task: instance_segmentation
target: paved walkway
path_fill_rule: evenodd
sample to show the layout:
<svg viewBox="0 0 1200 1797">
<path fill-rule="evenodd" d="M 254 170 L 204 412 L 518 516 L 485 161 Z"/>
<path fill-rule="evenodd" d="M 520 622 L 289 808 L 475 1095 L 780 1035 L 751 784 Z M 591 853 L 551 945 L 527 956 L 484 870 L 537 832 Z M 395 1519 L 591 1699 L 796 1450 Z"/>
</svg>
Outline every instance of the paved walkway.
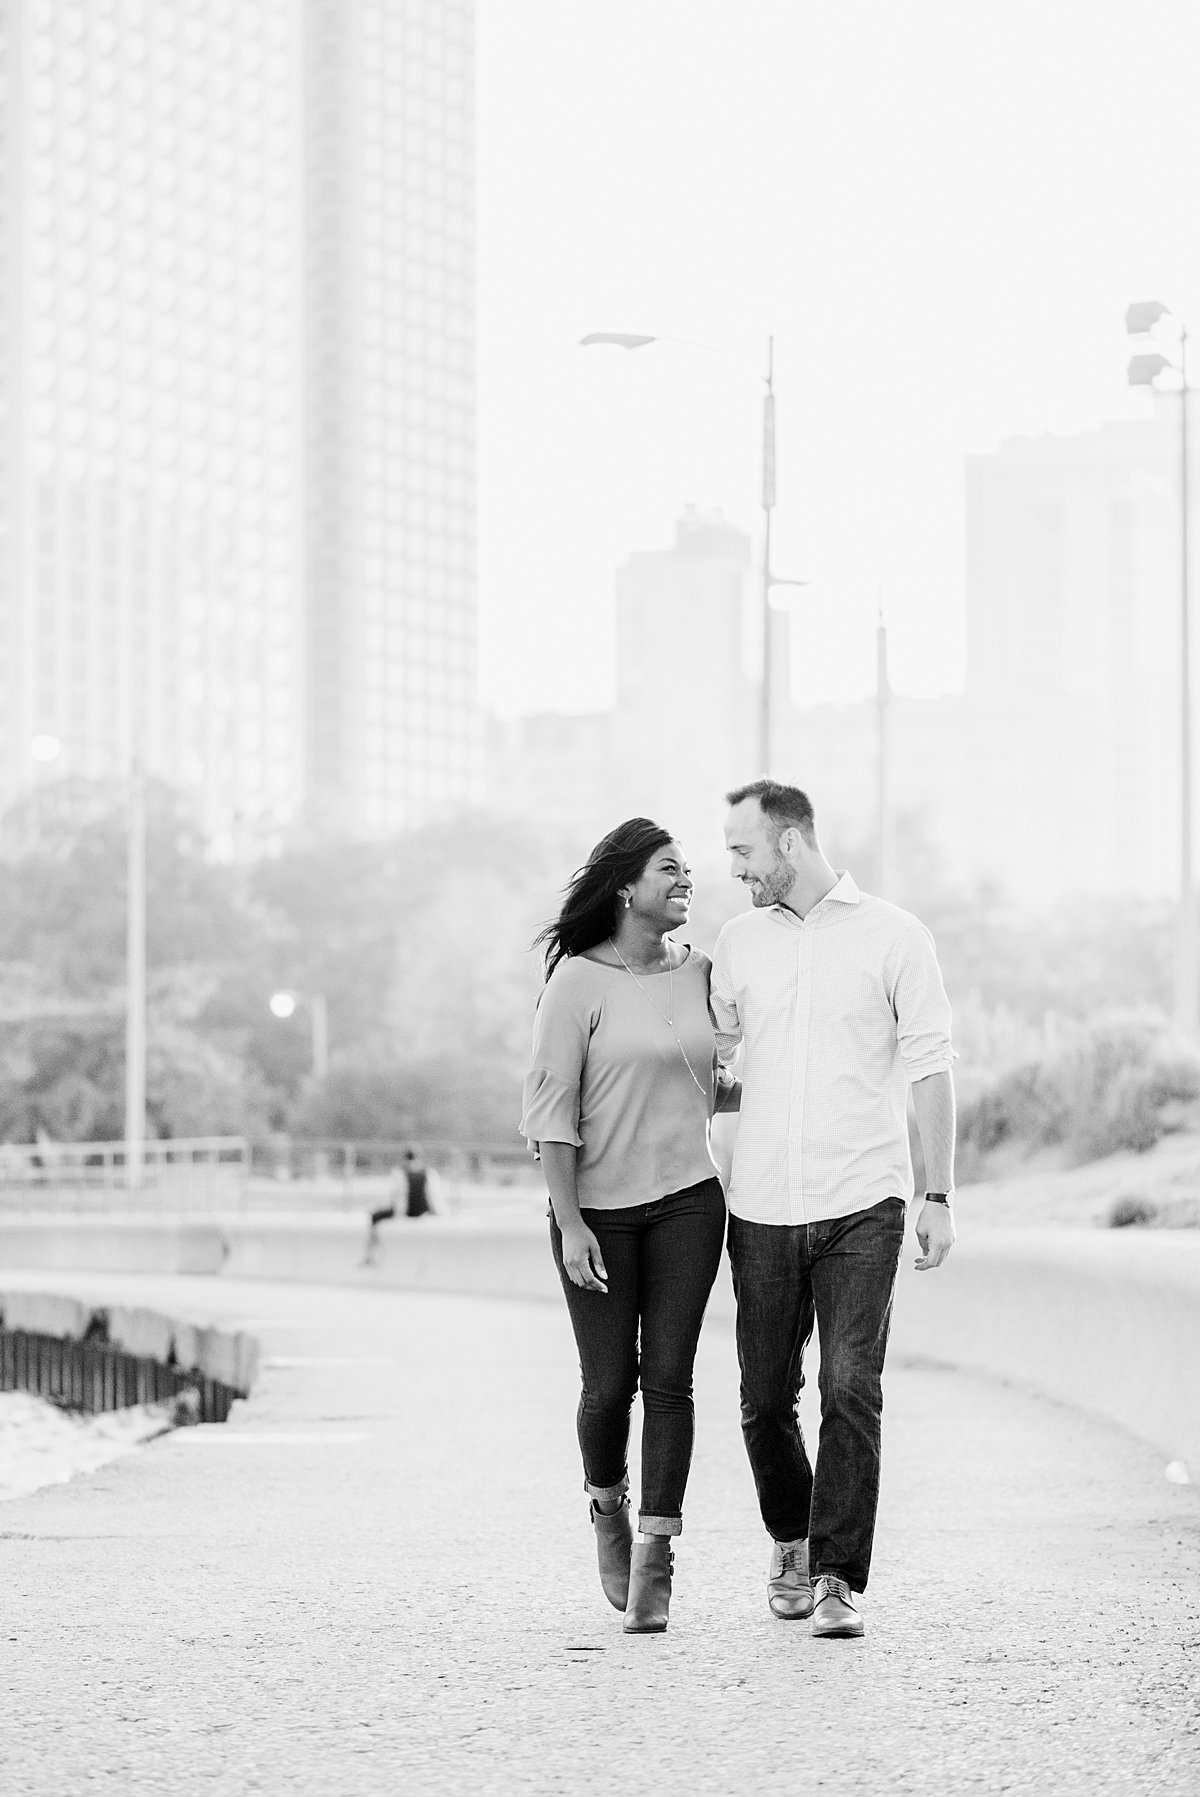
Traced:
<svg viewBox="0 0 1200 1797">
<path fill-rule="evenodd" d="M 705 1329 L 698 1374 L 700 1431 L 669 1634 L 629 1639 L 598 1591 L 573 1445 L 574 1378 L 569 1330 L 558 1306 L 206 1280 L 54 1277 L 55 1288 L 254 1324 L 270 1357 L 255 1394 L 227 1426 L 173 1435 L 85 1480 L 0 1507 L 0 1777 L 6 1797 L 277 1793 L 372 1797 L 377 1793 L 738 1793 L 763 1789 L 876 1793 L 1151 1793 L 1163 1797 L 1200 1791 L 1200 1507 L 1195 1490 L 1168 1485 L 1156 1456 L 1109 1428 L 1008 1389 L 937 1369 L 896 1366 L 889 1375 L 884 1494 L 865 1642 L 814 1642 L 804 1626 L 774 1623 L 762 1599 L 766 1552 L 738 1434 L 732 1344 L 725 1324 Z M 45 1290 L 47 1274 L 6 1277 Z"/>
</svg>

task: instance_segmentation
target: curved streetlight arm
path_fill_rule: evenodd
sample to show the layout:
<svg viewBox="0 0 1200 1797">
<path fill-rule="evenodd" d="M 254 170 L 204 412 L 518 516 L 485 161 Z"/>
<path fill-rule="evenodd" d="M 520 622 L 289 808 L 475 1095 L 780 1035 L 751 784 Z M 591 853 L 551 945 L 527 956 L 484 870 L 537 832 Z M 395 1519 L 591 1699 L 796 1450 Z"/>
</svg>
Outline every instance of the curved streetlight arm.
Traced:
<svg viewBox="0 0 1200 1797">
<path fill-rule="evenodd" d="M 725 350 L 701 340 L 687 339 L 671 335 L 653 335 L 613 332 L 594 332 L 579 339 L 580 346 L 608 345 L 632 350 L 659 343 L 690 347 L 729 362 L 754 378 L 770 387 L 772 383 L 772 372 L 770 367 L 765 375 L 749 363 Z"/>
</svg>

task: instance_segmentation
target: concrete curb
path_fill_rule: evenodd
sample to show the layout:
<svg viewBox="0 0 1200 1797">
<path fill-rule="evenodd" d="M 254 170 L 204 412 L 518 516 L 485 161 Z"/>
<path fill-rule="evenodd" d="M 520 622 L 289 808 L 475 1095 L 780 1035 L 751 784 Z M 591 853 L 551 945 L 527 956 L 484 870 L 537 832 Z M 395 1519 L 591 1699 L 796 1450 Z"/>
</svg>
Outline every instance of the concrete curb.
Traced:
<svg viewBox="0 0 1200 1797">
<path fill-rule="evenodd" d="M 1200 1231 L 1094 1232 L 1080 1229 L 971 1231 L 969 1222 L 948 1266 L 935 1274 L 916 1274 L 906 1249 L 893 1327 L 893 1354 L 928 1359 L 1008 1380 L 1103 1417 L 1153 1445 L 1165 1459 L 1200 1471 Z M 542 1218 L 425 1218 L 394 1223 L 382 1232 L 376 1266 L 361 1266 L 366 1227 L 354 1217 L 278 1214 L 265 1217 L 226 1216 L 195 1224 L 184 1220 L 0 1217 L 0 1267 L 57 1271 L 184 1273 L 557 1300 L 558 1288 Z M 710 1315 L 728 1320 L 733 1316 L 732 1290 L 724 1266 L 710 1305 Z"/>
<path fill-rule="evenodd" d="M 1200 1231 L 1093 1231 L 1066 1228 L 1042 1231 L 992 1229 L 961 1240 L 944 1272 L 920 1275 L 907 1268 L 898 1293 L 895 1340 L 900 1351 L 1009 1380 L 1114 1422 L 1158 1449 L 1167 1463 L 1181 1463 L 1200 1479 Z"/>
</svg>

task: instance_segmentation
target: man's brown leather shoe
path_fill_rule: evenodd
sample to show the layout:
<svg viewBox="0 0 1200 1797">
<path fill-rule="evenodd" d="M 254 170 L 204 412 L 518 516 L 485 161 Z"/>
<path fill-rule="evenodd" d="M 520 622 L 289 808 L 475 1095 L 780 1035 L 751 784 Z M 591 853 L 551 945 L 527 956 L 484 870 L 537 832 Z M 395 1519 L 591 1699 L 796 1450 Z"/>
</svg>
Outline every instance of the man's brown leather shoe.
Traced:
<svg viewBox="0 0 1200 1797">
<path fill-rule="evenodd" d="M 769 1607 L 775 1616 L 784 1620 L 804 1619 L 812 1615 L 814 1601 L 808 1566 L 808 1541 L 785 1543 L 775 1542 L 773 1546 L 767 1584 Z"/>
<path fill-rule="evenodd" d="M 838 1575 L 818 1575 L 813 1587 L 814 1605 L 812 1616 L 812 1633 L 814 1637 L 829 1638 L 846 1638 L 861 1637 L 864 1633 L 863 1620 L 847 1582 Z"/>
<path fill-rule="evenodd" d="M 600 1580 L 605 1595 L 616 1610 L 625 1611 L 628 1595 L 632 1531 L 628 1497 L 622 1497 L 617 1511 L 610 1514 L 602 1513 L 593 1499 L 591 1506 L 591 1516 L 595 1532 Z"/>
</svg>

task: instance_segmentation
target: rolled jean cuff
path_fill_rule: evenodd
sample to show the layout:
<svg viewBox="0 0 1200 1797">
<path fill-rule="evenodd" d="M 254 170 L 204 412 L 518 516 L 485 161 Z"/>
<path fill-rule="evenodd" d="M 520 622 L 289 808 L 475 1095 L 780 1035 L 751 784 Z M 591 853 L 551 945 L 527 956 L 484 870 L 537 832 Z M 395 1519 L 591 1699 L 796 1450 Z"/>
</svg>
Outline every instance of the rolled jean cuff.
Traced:
<svg viewBox="0 0 1200 1797">
<path fill-rule="evenodd" d="M 629 1489 L 629 1479 L 626 1475 L 621 1481 L 614 1485 L 601 1487 L 592 1484 L 585 1479 L 584 1484 L 585 1493 L 594 1501 L 615 1501 L 625 1496 Z"/>
<path fill-rule="evenodd" d="M 639 1515 L 638 1527 L 640 1532 L 645 1535 L 677 1536 L 681 1534 L 683 1525 L 681 1516 L 670 1517 L 651 1514 L 641 1511 Z"/>
</svg>

